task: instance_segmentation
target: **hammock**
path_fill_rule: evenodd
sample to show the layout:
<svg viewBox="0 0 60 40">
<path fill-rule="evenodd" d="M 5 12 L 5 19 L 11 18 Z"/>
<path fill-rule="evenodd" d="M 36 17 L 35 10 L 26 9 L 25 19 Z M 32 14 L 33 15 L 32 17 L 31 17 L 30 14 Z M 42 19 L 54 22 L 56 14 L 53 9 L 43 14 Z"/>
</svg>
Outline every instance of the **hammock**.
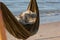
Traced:
<svg viewBox="0 0 60 40">
<path fill-rule="evenodd" d="M 0 3 L 2 12 L 2 16 L 4 21 L 5 26 L 9 33 L 10 33 L 15 37 L 19 39 L 26 39 L 31 36 L 35 34 L 38 30 L 39 26 L 39 12 L 36 0 L 31 0 L 27 9 L 27 10 L 31 10 L 33 12 L 37 13 L 37 15 L 36 19 L 37 19 L 35 23 L 30 25 L 24 25 L 18 22 L 16 18 L 15 17 L 11 12 L 6 6 L 6 5 L 1 2 Z"/>
</svg>

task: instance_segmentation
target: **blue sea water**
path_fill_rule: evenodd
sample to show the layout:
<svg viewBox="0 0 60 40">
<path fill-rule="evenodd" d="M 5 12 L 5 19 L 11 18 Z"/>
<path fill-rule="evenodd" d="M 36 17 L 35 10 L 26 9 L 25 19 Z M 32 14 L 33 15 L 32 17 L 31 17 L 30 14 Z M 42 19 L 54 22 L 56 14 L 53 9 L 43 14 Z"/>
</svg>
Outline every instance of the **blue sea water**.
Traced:
<svg viewBox="0 0 60 40">
<path fill-rule="evenodd" d="M 59 1 L 55 0 L 56 1 L 48 0 L 50 1 L 46 0 L 47 1 L 38 0 L 37 3 L 38 1 L 38 5 L 40 13 L 40 24 L 48 23 L 53 22 L 60 21 L 60 1 L 58 0 Z M 27 9 L 29 2 L 29 1 L 27 0 L 23 1 L 25 0 L 21 1 L 15 0 L 16 1 L 12 0 L 14 1 L 10 0 L 9 1 L 7 0 L 2 0 L 1 2 L 5 3 L 6 5 L 14 15 L 19 15 L 19 14 Z"/>
</svg>

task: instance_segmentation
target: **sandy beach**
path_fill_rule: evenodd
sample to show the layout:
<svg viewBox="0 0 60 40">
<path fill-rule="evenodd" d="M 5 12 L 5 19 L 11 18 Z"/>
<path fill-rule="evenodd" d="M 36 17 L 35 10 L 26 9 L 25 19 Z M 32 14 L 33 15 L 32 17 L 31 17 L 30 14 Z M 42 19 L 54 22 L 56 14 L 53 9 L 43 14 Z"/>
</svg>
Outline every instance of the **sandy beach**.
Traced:
<svg viewBox="0 0 60 40">
<path fill-rule="evenodd" d="M 60 22 L 52 22 L 54 23 L 42 24 L 41 24 L 38 31 L 36 35 L 32 36 L 26 40 L 60 40 Z"/>
<path fill-rule="evenodd" d="M 37 0 L 40 14 L 40 23 L 42 24 L 40 24 L 38 32 L 34 35 L 28 38 L 27 40 L 60 40 L 60 0 L 38 0 L 38 2 Z M 29 1 L 24 0 L 18 1 L 20 0 L 2 0 L 2 2 L 6 4 L 6 5 L 11 11 L 14 15 L 18 15 L 22 12 L 25 11 L 29 2 Z M 18 39 L 14 37 L 3 27 L 5 27 L 1 14 L 2 16 L 1 12 L 2 13 L 0 9 L 0 40 L 21 40 L 22 39 Z M 6 36 L 5 34 L 6 32 Z M 8 39 L 6 39 L 6 38 L 7 38 Z"/>
<path fill-rule="evenodd" d="M 52 23 L 40 24 L 40 26 L 38 32 L 34 35 L 28 38 L 27 40 L 60 40 L 60 22 L 54 22 Z M 5 40 L 5 35 L 4 37 L 6 31 L 6 34 L 7 40 L 22 40 L 20 39 L 15 38 L 9 33 L 8 33 L 7 29 L 5 32 L 4 27 L 4 25 L 3 20 L 1 14 L 2 16 L 1 11 L 0 9 L 0 15 L 1 13 L 0 18 L 0 40 Z"/>
<path fill-rule="evenodd" d="M 27 40 L 60 40 L 60 22 L 52 22 L 54 23 L 42 24 L 40 26 L 38 32 L 34 35 L 28 38 Z M 8 40 L 22 40 L 20 39 L 14 38 L 13 36 L 6 31 L 7 37 Z"/>
<path fill-rule="evenodd" d="M 34 35 L 28 38 L 27 40 L 60 40 L 60 22 L 53 22 L 54 23 L 40 24 L 40 26 L 38 32 Z M 0 16 L 0 40 L 5 40 L 5 36 L 3 36 L 5 33 L 6 32 L 6 37 L 7 37 L 7 40 L 21 40 L 13 37 L 11 34 L 4 30 L 4 23 L 3 22 L 2 16 Z M 1 10 L 0 10 L 0 14 L 3 15 L 1 14 Z M 3 30 L 4 30 L 4 31 Z M 2 35 L 1 35 L 2 34 Z"/>
</svg>

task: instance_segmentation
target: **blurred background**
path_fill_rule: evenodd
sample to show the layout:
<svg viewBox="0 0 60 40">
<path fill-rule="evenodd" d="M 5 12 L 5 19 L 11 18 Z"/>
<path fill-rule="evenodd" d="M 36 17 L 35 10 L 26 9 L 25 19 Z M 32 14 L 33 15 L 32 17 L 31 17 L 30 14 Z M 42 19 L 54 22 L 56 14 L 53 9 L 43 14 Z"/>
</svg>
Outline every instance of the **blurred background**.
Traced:
<svg viewBox="0 0 60 40">
<path fill-rule="evenodd" d="M 53 22 L 60 21 L 60 0 L 37 0 L 38 5 L 40 14 L 40 24 L 48 23 Z M 18 15 L 22 12 L 26 10 L 30 1 L 31 0 L 2 0 L 0 1 L 6 4 L 6 5 L 14 15 Z"/>
</svg>

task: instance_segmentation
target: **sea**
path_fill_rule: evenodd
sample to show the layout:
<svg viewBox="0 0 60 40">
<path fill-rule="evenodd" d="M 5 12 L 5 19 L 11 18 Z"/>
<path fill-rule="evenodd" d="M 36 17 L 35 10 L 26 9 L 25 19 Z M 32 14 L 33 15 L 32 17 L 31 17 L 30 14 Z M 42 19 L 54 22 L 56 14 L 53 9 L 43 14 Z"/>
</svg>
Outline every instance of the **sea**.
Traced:
<svg viewBox="0 0 60 40">
<path fill-rule="evenodd" d="M 40 18 L 40 24 L 44 24 L 53 22 L 57 22 L 60 21 L 60 0 L 52 0 L 54 1 L 50 0 L 45 0 L 47 1 L 41 0 L 37 0 L 38 8 L 39 8 Z M 26 11 L 27 8 L 30 1 L 28 0 L 1 0 L 1 2 L 3 2 L 9 9 L 13 14 L 13 15 L 17 16 L 18 15 L 22 12 Z"/>
</svg>

